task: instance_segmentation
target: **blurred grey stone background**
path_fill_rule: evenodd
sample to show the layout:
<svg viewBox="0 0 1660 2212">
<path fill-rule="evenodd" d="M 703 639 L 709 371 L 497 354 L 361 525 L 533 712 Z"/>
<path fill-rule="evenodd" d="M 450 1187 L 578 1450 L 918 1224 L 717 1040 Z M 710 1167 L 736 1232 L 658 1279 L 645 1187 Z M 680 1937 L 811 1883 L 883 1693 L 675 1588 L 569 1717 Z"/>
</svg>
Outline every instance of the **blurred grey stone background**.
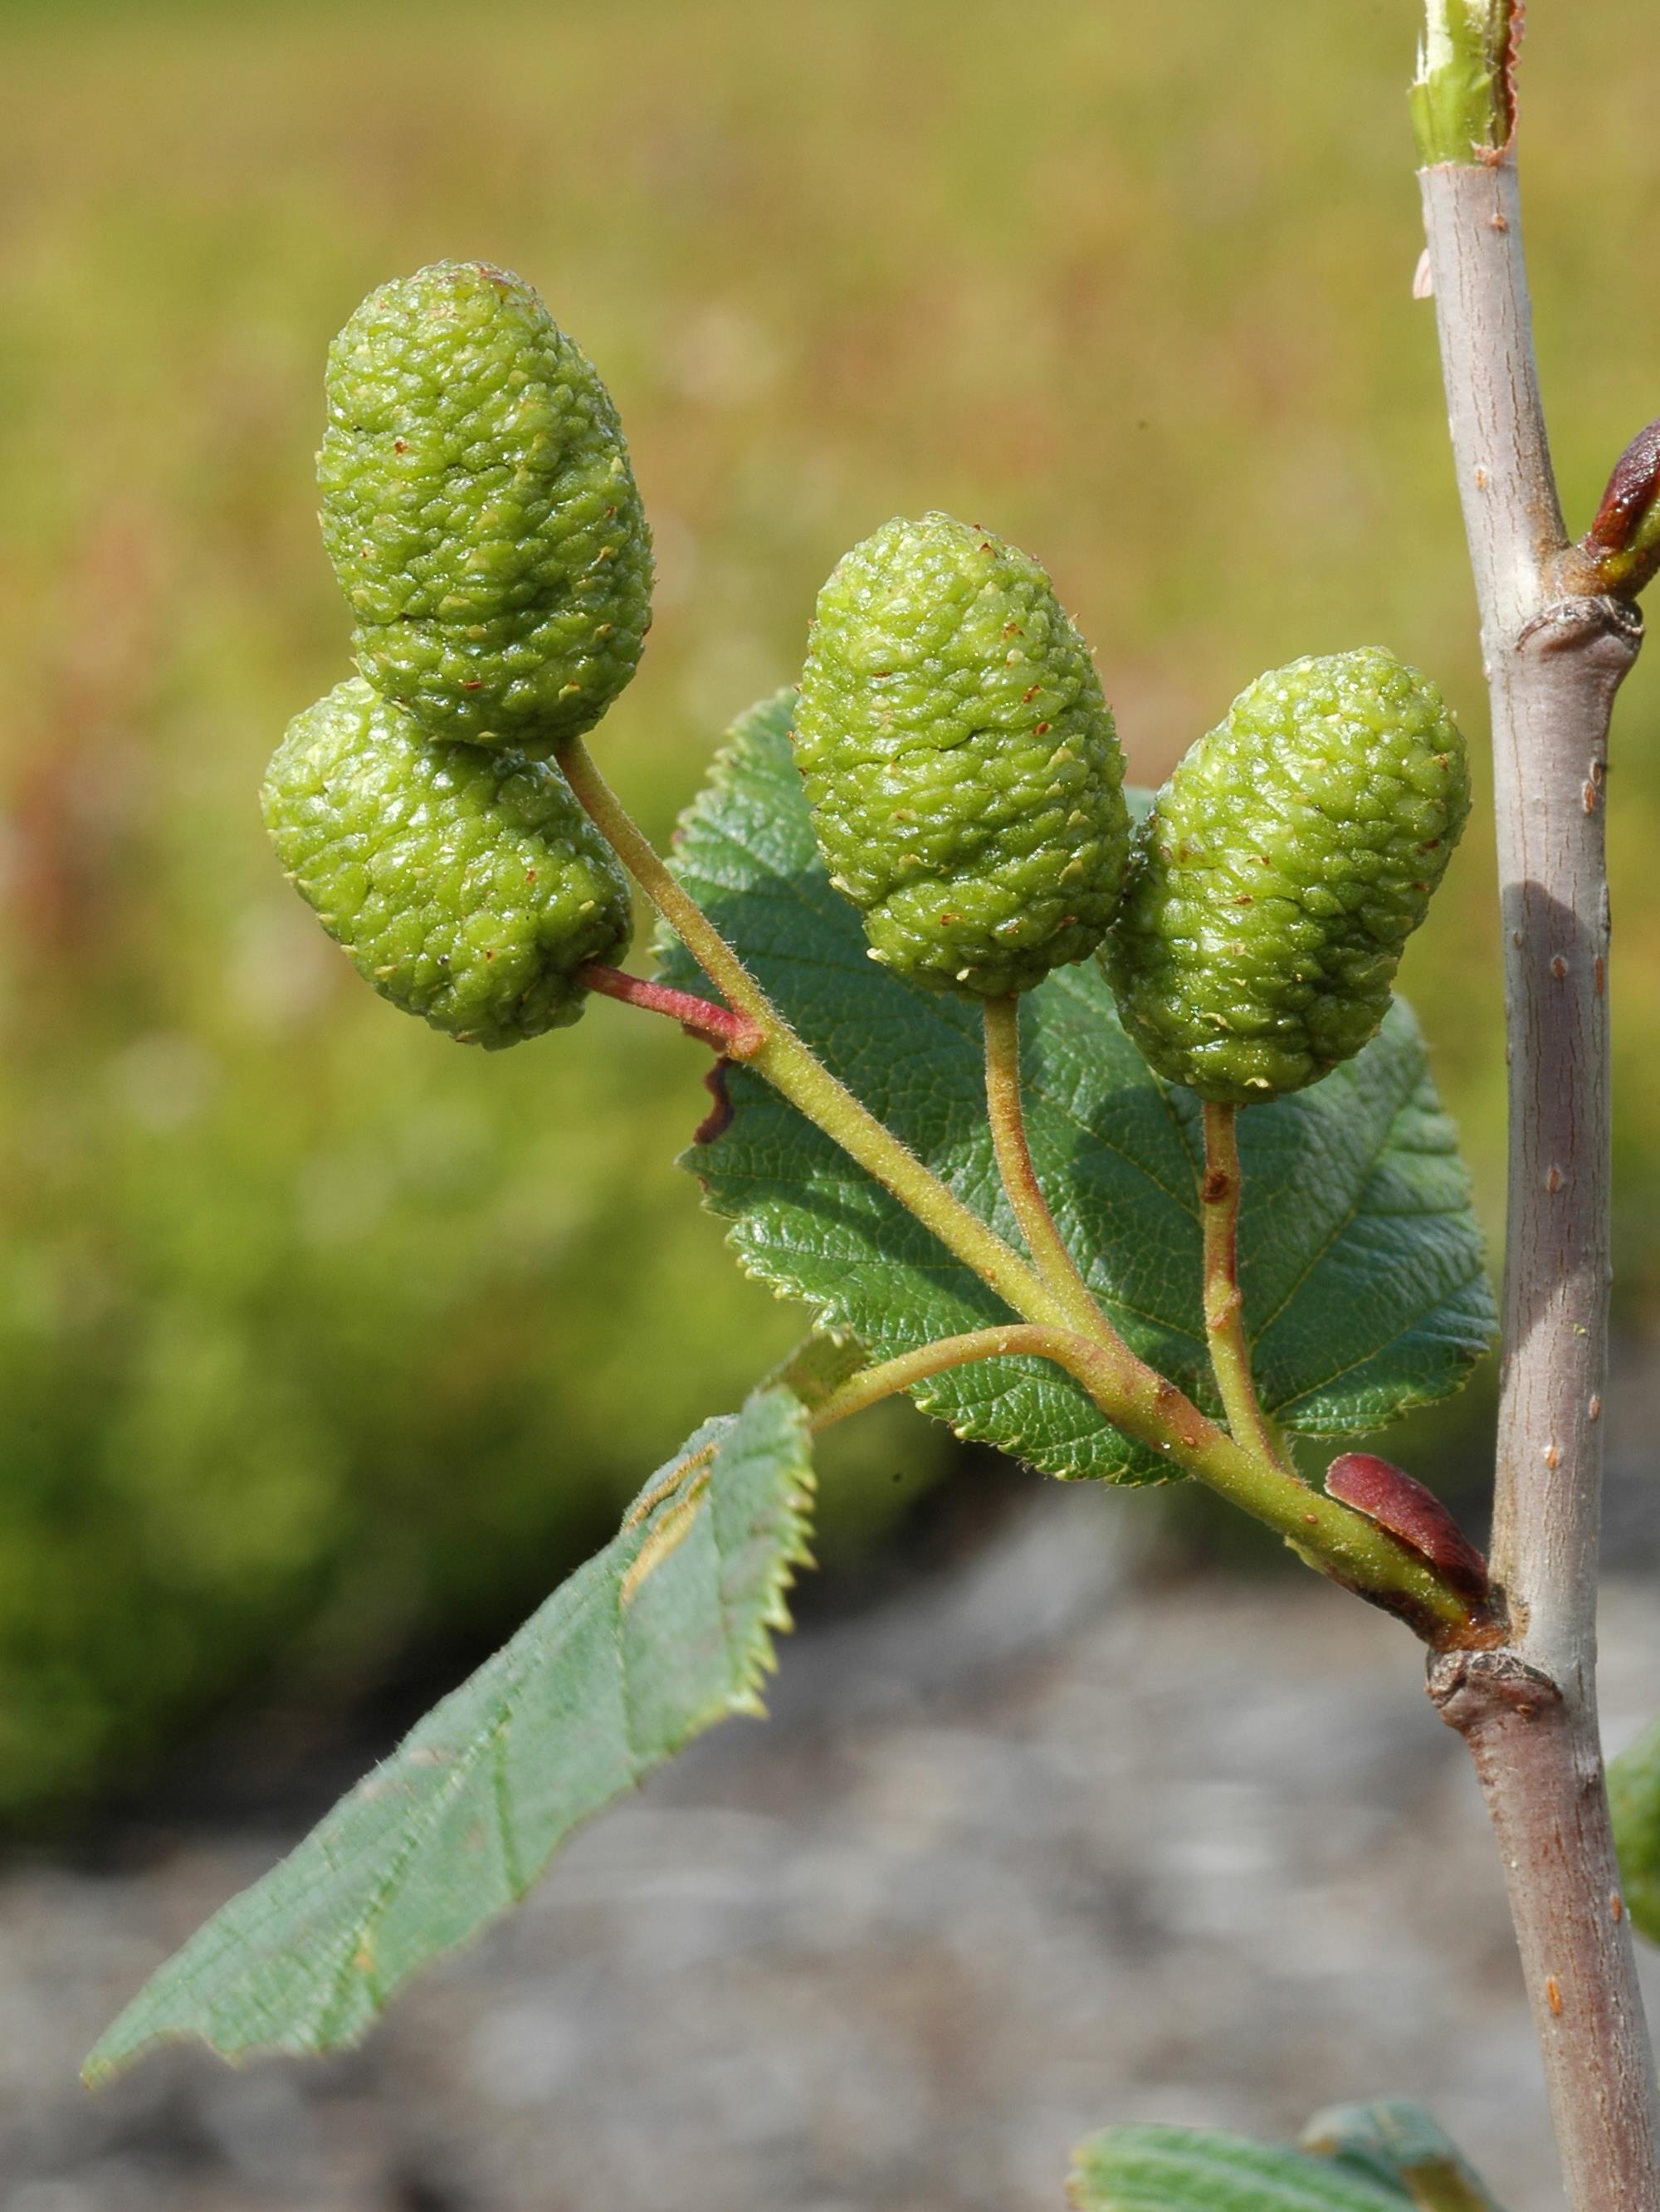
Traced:
<svg viewBox="0 0 1660 2212">
<path fill-rule="evenodd" d="M 1395 1625 L 1309 1578 L 1164 1577 L 1133 1551 L 1146 1522 L 1114 1497 L 1049 1486 L 969 1561 L 862 1615 L 810 1626 L 787 1645 L 769 1724 L 731 1723 L 578 1838 L 520 1914 L 406 1995 L 364 2049 L 333 2062 L 229 2071 L 191 2050 L 163 2055 L 94 2100 L 73 2078 L 83 2048 L 153 1963 L 231 1889 L 256 1875 L 320 1805 L 140 1833 L 102 1865 L 19 1864 L 0 1887 L 0 2202 L 8 2212 L 1055 2212 L 1073 2141 L 1109 2118 L 1152 2118 L 1286 2134 L 1324 2101 L 1393 2092 L 1429 2102 L 1517 2212 L 1558 2203 L 1536 2062 L 1490 1845 L 1463 1753 L 1422 1698 L 1419 1656 Z M 1618 1486 L 1604 1626 L 1607 1733 L 1616 1746 L 1635 1731 L 1660 1694 L 1660 1620 L 1631 1490 Z"/>
</svg>

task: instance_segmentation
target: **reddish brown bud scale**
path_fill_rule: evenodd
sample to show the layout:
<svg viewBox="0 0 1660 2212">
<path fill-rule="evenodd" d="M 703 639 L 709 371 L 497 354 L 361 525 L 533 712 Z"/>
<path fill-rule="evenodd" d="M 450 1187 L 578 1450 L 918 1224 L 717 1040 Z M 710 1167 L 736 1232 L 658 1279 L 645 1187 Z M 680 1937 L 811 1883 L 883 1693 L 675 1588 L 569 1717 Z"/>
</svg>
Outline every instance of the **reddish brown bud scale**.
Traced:
<svg viewBox="0 0 1660 2212">
<path fill-rule="evenodd" d="M 1335 1459 L 1328 1470 L 1325 1486 L 1329 1495 L 1365 1516 L 1422 1556 L 1449 1586 L 1477 1605 L 1485 1604 L 1491 1592 L 1486 1560 L 1466 1537 L 1443 1502 L 1420 1482 L 1393 1464 L 1371 1454 L 1349 1453 Z"/>
<path fill-rule="evenodd" d="M 1660 567 L 1660 418 L 1640 431 L 1623 453 L 1609 479 L 1596 517 L 1580 548 L 1591 562 L 1596 582 L 1603 589 L 1635 598 Z"/>
<path fill-rule="evenodd" d="M 1643 515 L 1656 495 L 1657 479 L 1660 477 L 1660 418 L 1648 424 L 1628 446 L 1613 471 L 1589 535 L 1598 544 L 1617 553 L 1627 549 Z"/>
</svg>

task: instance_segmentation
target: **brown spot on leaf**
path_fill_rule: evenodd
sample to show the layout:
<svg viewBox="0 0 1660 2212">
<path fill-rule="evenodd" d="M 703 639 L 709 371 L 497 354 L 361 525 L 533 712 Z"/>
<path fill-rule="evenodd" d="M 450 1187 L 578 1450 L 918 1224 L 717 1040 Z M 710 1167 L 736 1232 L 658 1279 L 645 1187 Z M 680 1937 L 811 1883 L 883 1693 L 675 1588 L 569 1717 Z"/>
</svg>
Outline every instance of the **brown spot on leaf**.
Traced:
<svg viewBox="0 0 1660 2212">
<path fill-rule="evenodd" d="M 670 1504 L 655 1526 L 650 1530 L 640 1551 L 621 1580 L 619 1602 L 624 1608 L 633 1601 L 642 1584 L 678 1548 L 696 1523 L 698 1510 L 708 1488 L 708 1474 L 700 1472 L 683 1495 Z"/>
<path fill-rule="evenodd" d="M 703 1145 L 712 1143 L 731 1126 L 734 1111 L 727 1091 L 726 1080 L 729 1062 L 722 1057 L 717 1060 L 705 1074 L 702 1081 L 714 1103 L 694 1132 L 694 1144 Z"/>
</svg>

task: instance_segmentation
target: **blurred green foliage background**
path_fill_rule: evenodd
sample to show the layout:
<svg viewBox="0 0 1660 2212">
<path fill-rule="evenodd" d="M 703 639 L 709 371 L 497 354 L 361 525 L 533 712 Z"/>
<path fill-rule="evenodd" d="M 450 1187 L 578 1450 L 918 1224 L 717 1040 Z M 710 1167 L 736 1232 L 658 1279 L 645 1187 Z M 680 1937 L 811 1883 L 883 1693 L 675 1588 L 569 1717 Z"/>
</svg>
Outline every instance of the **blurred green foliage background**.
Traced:
<svg viewBox="0 0 1660 2212">
<path fill-rule="evenodd" d="M 695 1048 L 608 1005 L 569 1034 L 500 1058 L 459 1052 L 364 992 L 280 880 L 261 841 L 253 787 L 285 720 L 345 672 L 347 623 L 317 539 L 311 478 L 325 342 L 370 284 L 439 256 L 489 256 L 526 273 L 600 366 L 620 404 L 660 550 L 659 617 L 642 672 L 598 744 L 649 828 L 666 834 L 727 720 L 794 673 L 813 592 L 841 550 L 892 512 L 940 505 L 995 525 L 1042 556 L 1094 643 L 1137 778 L 1154 781 L 1261 666 L 1375 640 L 1432 670 L 1480 738 L 1486 716 L 1428 308 L 1410 297 L 1420 234 L 1405 106 L 1415 0 L 1191 0 L 1164 9 L 1085 0 L 614 0 L 593 5 L 50 5 L 1 15 L 0 424 L 5 1054 L 0 1325 L 0 1812 L 15 1815 L 129 1775 L 216 1701 L 275 1673 L 337 1686 L 421 1626 L 505 1624 L 536 1599 L 696 1419 L 734 1401 L 799 1322 L 733 1271 L 672 1158 L 704 1105 Z M 1660 289 L 1653 276 L 1660 58 L 1645 0 L 1534 10 L 1524 104 L 1528 210 L 1544 377 L 1570 517 L 1582 528 L 1615 453 L 1660 404 Z M 1620 1289 L 1627 1325 L 1642 1328 L 1660 1292 L 1658 656 L 1627 687 L 1614 745 Z M 1500 1020 L 1487 822 L 1478 818 L 1407 974 L 1495 1225 L 1502 1171 Z M 939 1434 L 903 1416 L 844 1451 L 830 1543 L 853 1543 L 908 1472 L 939 1463 Z"/>
</svg>

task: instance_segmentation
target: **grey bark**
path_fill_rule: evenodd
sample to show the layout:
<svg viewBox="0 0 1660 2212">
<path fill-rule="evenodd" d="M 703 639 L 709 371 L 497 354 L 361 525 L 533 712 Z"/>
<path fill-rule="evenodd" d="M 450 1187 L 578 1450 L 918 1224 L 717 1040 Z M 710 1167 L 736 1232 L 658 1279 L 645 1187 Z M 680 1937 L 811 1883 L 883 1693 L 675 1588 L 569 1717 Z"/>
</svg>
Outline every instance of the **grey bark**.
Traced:
<svg viewBox="0 0 1660 2212">
<path fill-rule="evenodd" d="M 1614 696 L 1640 645 L 1641 619 L 1627 602 L 1596 595 L 1566 545 L 1538 392 L 1513 155 L 1486 164 L 1430 167 L 1420 177 L 1452 442 L 1479 606 L 1492 713 L 1510 1068 L 1509 1202 L 1493 1571 L 1510 1610 L 1511 1632 L 1502 1650 L 1450 1655 L 1432 1667 L 1431 1696 L 1470 1747 L 1499 1846 L 1573 2212 L 1660 2212 L 1660 2127 L 1650 2047 L 1613 1850 L 1596 1709 L 1596 1595 L 1609 1265 L 1608 908 L 1603 830 L 1608 731 Z"/>
</svg>

